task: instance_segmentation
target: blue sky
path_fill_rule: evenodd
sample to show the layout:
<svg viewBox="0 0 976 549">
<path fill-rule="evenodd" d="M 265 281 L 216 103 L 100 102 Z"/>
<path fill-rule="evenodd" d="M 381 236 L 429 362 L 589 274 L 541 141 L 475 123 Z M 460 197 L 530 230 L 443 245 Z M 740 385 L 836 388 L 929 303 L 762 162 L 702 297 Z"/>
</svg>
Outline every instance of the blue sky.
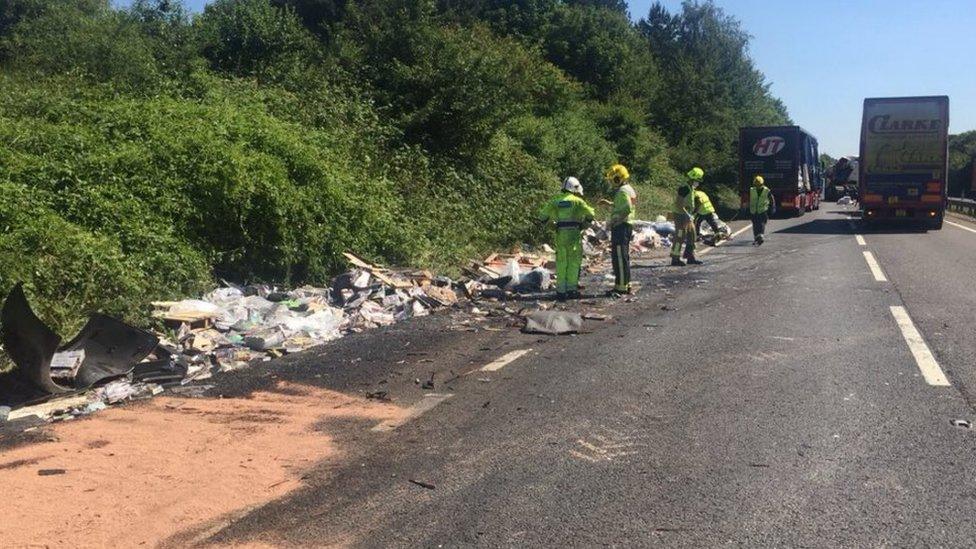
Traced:
<svg viewBox="0 0 976 549">
<path fill-rule="evenodd" d="M 911 95 L 950 95 L 951 131 L 955 133 L 976 129 L 976 2 L 971 0 L 715 0 L 725 11 L 739 19 L 753 38 L 750 54 L 772 84 L 773 93 L 784 100 L 794 121 L 818 136 L 822 152 L 837 156 L 857 153 L 861 104 L 864 97 Z M 637 20 L 646 15 L 653 0 L 629 0 L 631 16 Z M 663 4 L 673 11 L 680 11 L 680 0 L 664 0 Z M 190 8 L 199 11 L 207 0 L 185 0 Z"/>
</svg>

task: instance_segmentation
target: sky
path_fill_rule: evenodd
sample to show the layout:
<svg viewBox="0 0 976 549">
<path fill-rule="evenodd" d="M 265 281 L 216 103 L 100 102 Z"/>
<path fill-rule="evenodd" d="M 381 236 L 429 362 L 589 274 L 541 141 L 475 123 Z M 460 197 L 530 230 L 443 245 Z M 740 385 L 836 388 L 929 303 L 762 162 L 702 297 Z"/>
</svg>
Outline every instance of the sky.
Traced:
<svg viewBox="0 0 976 549">
<path fill-rule="evenodd" d="M 956 134 L 976 128 L 976 0 L 715 0 L 727 13 L 737 18 L 752 37 L 750 52 L 758 69 L 766 75 L 773 94 L 784 101 L 794 121 L 818 137 L 821 151 L 836 157 L 857 154 L 863 98 L 914 95 L 948 95 L 950 99 L 950 131 Z M 636 20 L 646 16 L 653 0 L 629 0 L 631 17 Z M 201 11 L 207 0 L 185 0 L 194 11 Z M 680 11 L 681 0 L 662 0 L 672 12 Z"/>
</svg>

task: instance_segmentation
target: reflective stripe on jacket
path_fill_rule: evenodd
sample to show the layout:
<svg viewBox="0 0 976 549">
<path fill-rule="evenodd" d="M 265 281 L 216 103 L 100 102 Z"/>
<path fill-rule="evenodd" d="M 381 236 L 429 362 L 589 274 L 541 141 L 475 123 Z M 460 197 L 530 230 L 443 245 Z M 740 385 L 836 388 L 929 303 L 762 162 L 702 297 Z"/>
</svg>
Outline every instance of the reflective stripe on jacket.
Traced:
<svg viewBox="0 0 976 549">
<path fill-rule="evenodd" d="M 591 222 L 595 215 L 595 211 L 586 202 L 583 198 L 567 191 L 562 191 L 542 206 L 538 216 L 541 221 L 548 222 L 555 222 L 558 228 L 581 228 L 583 224 Z"/>
</svg>

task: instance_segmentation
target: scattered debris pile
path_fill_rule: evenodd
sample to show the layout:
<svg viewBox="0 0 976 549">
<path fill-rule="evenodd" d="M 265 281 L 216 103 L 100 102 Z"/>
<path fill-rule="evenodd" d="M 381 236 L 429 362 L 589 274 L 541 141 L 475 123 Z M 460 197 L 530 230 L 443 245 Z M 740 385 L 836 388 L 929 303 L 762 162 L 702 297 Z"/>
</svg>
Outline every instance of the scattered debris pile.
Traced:
<svg viewBox="0 0 976 549">
<path fill-rule="evenodd" d="M 229 371 L 242 368 L 255 359 L 268 360 L 340 338 L 344 335 L 428 314 L 433 310 L 458 304 L 455 281 L 423 271 L 393 271 L 367 262 L 352 254 L 345 254 L 353 269 L 335 278 L 327 289 L 307 286 L 288 291 L 265 285 L 242 286 L 227 284 L 198 299 L 153 303 L 155 314 L 165 328 L 155 335 L 104 315 L 95 314 L 77 336 L 61 347 L 61 339 L 33 313 L 20 284 L 7 297 L 2 310 L 2 339 L 4 348 L 17 367 L 3 379 L 0 395 L 8 405 L 43 401 L 54 395 L 84 391 L 100 384 L 77 406 L 69 407 L 72 413 L 91 412 L 103 405 L 139 396 L 150 396 L 162 391 L 165 385 L 181 385 L 210 377 L 214 371 Z"/>
<path fill-rule="evenodd" d="M 244 367 L 252 360 L 260 358 L 268 359 L 299 351 L 337 339 L 347 334 L 387 325 L 413 317 L 425 316 L 433 310 L 457 305 L 456 283 L 447 277 L 438 277 L 427 271 L 393 271 L 371 264 L 348 252 L 345 256 L 355 268 L 335 278 L 329 288 L 305 286 L 287 292 L 268 285 L 241 286 L 230 284 L 212 291 L 201 299 L 175 302 L 154 302 L 155 314 L 172 330 L 173 342 L 165 341 L 188 366 L 187 379 L 203 379 L 212 373 L 212 368 L 229 371 Z"/>
<path fill-rule="evenodd" d="M 216 372 L 243 368 L 256 359 L 269 360 L 375 327 L 387 326 L 412 317 L 425 316 L 438 309 L 452 308 L 469 317 L 522 317 L 527 308 L 515 310 L 506 303 L 513 295 L 540 294 L 551 289 L 554 265 L 554 251 L 546 245 L 537 250 L 492 255 L 463 269 L 467 277 L 457 281 L 422 270 L 392 270 L 368 262 L 350 252 L 345 255 L 352 269 L 334 278 L 328 288 L 306 286 L 286 291 L 270 285 L 237 285 L 228 283 L 198 299 L 152 303 L 161 329 L 154 334 L 101 314 L 92 315 L 87 325 L 67 344 L 34 314 L 20 284 L 13 288 L 2 309 L 2 344 L 17 368 L 0 379 L 0 403 L 7 405 L 45 404 L 4 410 L 10 420 L 35 415 L 47 419 L 70 419 L 125 400 L 150 397 L 166 390 L 182 392 L 203 388 L 189 383 L 209 378 Z M 599 223 L 586 232 L 587 254 L 597 261 L 609 253 L 609 233 Z M 653 223 L 639 228 L 638 246 L 660 247 L 665 241 Z M 580 320 L 574 317 L 554 324 L 540 317 L 535 319 L 543 329 L 561 333 L 578 331 Z M 459 306 L 459 292 L 467 299 L 465 308 Z M 543 311 L 549 307 L 537 303 L 535 309 Z M 524 325 L 524 317 L 511 326 Z"/>
</svg>

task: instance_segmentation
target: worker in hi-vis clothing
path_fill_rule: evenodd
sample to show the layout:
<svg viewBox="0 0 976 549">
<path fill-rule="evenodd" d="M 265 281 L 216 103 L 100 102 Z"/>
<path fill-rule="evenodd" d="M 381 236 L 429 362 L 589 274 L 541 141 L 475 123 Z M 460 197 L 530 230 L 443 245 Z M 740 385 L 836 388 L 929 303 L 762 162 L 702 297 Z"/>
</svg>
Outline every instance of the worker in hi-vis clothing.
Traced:
<svg viewBox="0 0 976 549">
<path fill-rule="evenodd" d="M 539 211 L 539 220 L 546 223 L 553 222 L 556 226 L 555 248 L 556 252 L 556 264 L 557 300 L 564 301 L 568 298 L 579 298 L 578 284 L 583 254 L 581 238 L 583 230 L 593 221 L 595 213 L 583 198 L 583 188 L 577 178 L 569 177 L 564 180 L 561 192 L 545 204 Z"/>
<path fill-rule="evenodd" d="M 625 294 L 631 292 L 630 253 L 630 244 L 633 237 L 633 222 L 635 215 L 636 192 L 629 183 L 629 172 L 625 166 L 617 164 L 610 168 L 606 175 L 607 180 L 616 187 L 611 214 L 608 225 L 611 231 L 611 237 L 613 269 L 615 283 L 611 293 L 616 294 Z"/>
<path fill-rule="evenodd" d="M 706 193 L 699 189 L 694 190 L 695 198 L 695 204 L 696 208 L 695 213 L 696 218 L 695 223 L 695 227 L 696 235 L 700 234 L 700 227 L 703 222 L 707 222 L 717 236 L 722 230 L 719 224 L 719 219 L 715 209 Z"/>
<path fill-rule="evenodd" d="M 693 167 L 686 175 L 686 182 L 677 189 L 674 211 L 675 232 L 671 249 L 671 266 L 685 266 L 686 264 L 682 259 L 682 246 L 685 245 L 684 256 L 688 264 L 704 264 L 694 256 L 696 236 L 693 220 L 696 209 L 695 190 L 704 177 L 704 171 L 698 167 Z"/>
<path fill-rule="evenodd" d="M 761 175 L 756 175 L 753 180 L 753 184 L 749 193 L 749 212 L 751 216 L 754 236 L 754 245 L 762 245 L 764 241 L 765 226 L 768 220 L 768 216 L 770 212 L 775 210 L 775 201 L 770 189 L 764 185 L 764 179 Z"/>
</svg>

